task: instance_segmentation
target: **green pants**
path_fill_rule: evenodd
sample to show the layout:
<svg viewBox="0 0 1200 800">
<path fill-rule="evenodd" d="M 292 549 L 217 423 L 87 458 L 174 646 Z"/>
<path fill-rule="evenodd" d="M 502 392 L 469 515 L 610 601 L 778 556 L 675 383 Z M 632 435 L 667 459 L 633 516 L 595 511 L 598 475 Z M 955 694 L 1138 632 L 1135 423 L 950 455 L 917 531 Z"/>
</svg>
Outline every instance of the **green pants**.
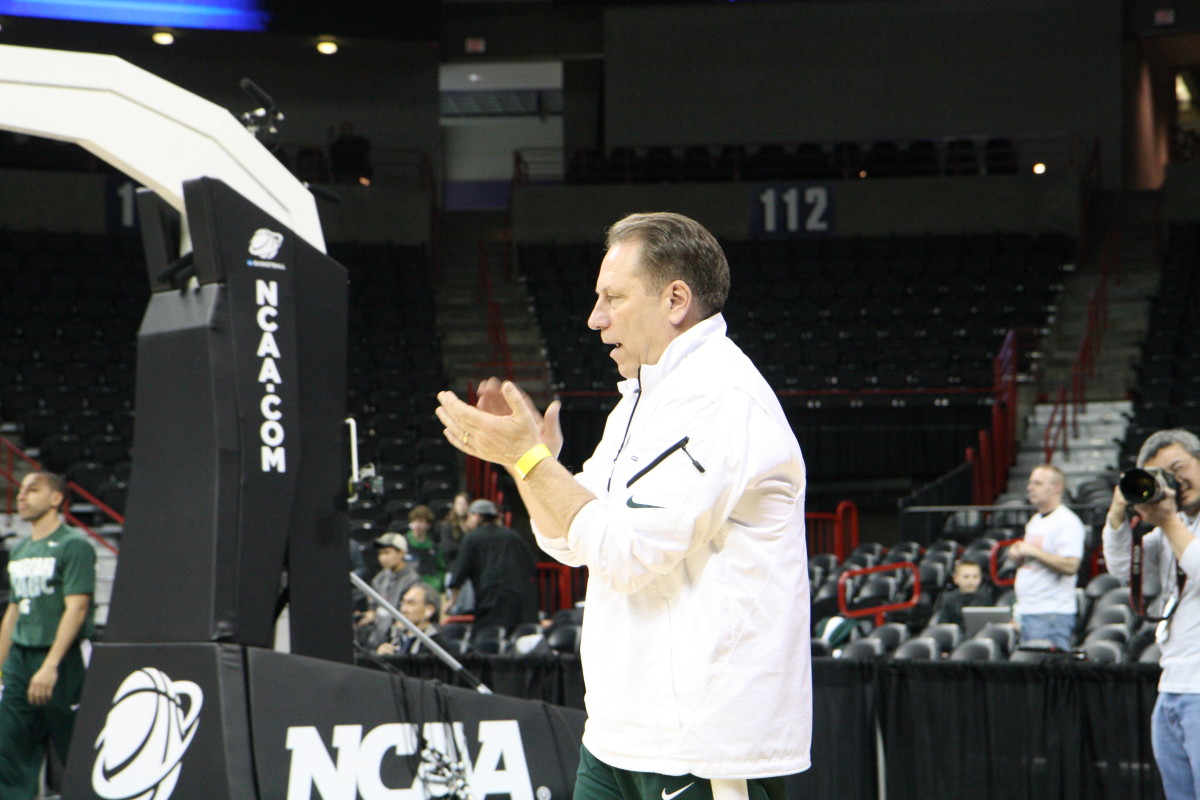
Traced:
<svg viewBox="0 0 1200 800">
<path fill-rule="evenodd" d="M 580 760 L 573 800 L 676 800 L 713 800 L 713 787 L 709 779 L 699 778 L 693 775 L 669 776 L 655 773 L 635 772 L 612 767 L 595 758 L 586 747 L 581 747 Z M 785 800 L 785 781 L 783 777 L 746 780 L 746 797 L 750 800 Z"/>
<path fill-rule="evenodd" d="M 58 677 L 49 703 L 42 706 L 31 705 L 27 700 L 28 682 L 44 661 L 49 648 L 30 648 L 13 644 L 8 658 L 3 667 L 3 693 L 0 697 L 0 800 L 31 800 L 38 791 L 39 771 L 46 755 L 47 742 L 52 742 L 56 752 L 65 763 L 75 716 L 73 708 L 79 703 L 84 675 L 84 666 L 79 644 L 69 649 L 59 666 Z"/>
</svg>

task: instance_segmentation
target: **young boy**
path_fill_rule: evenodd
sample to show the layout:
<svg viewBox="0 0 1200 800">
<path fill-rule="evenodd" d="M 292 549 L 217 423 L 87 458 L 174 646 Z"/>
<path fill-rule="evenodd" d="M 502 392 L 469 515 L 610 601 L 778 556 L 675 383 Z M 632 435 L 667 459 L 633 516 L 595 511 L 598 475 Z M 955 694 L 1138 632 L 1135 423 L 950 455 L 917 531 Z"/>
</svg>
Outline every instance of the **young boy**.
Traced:
<svg viewBox="0 0 1200 800">
<path fill-rule="evenodd" d="M 962 609 L 967 606 L 993 606 L 995 600 L 992 586 L 983 583 L 982 567 L 976 562 L 961 559 L 955 563 L 952 580 L 956 588 L 945 592 L 940 596 L 935 615 L 935 622 L 952 622 L 963 628 L 964 622 Z"/>
<path fill-rule="evenodd" d="M 388 532 L 376 539 L 375 544 L 381 569 L 372 580 L 373 588 L 394 606 L 398 608 L 405 592 L 415 584 L 421 581 L 421 577 L 415 566 L 407 561 L 408 545 L 404 533 Z M 379 644 L 387 639 L 389 629 L 393 621 L 390 613 L 372 603 L 369 609 L 358 618 L 355 624 L 358 634 L 359 642 L 373 650 Z"/>
<path fill-rule="evenodd" d="M 430 535 L 435 519 L 434 515 L 427 505 L 418 505 L 410 511 L 408 517 L 409 525 L 406 537 L 409 552 L 414 556 L 417 570 L 425 582 L 438 591 L 442 591 L 446 568 L 446 564 L 441 553 Z"/>
</svg>

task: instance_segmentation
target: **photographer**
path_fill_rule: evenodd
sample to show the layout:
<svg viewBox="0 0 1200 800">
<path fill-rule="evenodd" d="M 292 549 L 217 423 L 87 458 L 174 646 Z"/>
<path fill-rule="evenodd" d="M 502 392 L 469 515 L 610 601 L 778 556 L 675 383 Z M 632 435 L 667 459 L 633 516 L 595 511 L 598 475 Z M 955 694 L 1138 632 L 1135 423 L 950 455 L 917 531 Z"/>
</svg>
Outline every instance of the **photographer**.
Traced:
<svg viewBox="0 0 1200 800">
<path fill-rule="evenodd" d="M 1152 744 L 1167 800 L 1200 798 L 1200 546 L 1196 542 L 1200 521 L 1200 438 L 1185 430 L 1163 430 L 1150 436 L 1139 451 L 1138 467 L 1161 470 L 1159 499 L 1131 506 L 1153 530 L 1142 539 L 1144 587 L 1159 594 L 1151 610 L 1161 619 L 1156 637 L 1161 649 L 1159 696 L 1152 715 Z M 1130 507 L 1122 490 L 1125 481 L 1115 490 L 1103 534 L 1104 553 L 1110 571 L 1128 583 L 1130 577 L 1132 533 L 1128 517 Z"/>
</svg>

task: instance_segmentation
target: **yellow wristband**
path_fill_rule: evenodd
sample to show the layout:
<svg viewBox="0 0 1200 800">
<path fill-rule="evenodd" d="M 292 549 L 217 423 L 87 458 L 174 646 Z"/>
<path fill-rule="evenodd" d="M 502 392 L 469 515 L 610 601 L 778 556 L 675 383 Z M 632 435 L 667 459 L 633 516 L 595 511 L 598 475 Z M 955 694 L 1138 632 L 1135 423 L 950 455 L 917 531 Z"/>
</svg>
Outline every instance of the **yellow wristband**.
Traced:
<svg viewBox="0 0 1200 800">
<path fill-rule="evenodd" d="M 516 463 L 515 469 L 521 479 L 525 479 L 530 471 L 539 463 L 546 458 L 552 457 L 550 450 L 545 444 L 539 443 L 526 452 Z"/>
</svg>

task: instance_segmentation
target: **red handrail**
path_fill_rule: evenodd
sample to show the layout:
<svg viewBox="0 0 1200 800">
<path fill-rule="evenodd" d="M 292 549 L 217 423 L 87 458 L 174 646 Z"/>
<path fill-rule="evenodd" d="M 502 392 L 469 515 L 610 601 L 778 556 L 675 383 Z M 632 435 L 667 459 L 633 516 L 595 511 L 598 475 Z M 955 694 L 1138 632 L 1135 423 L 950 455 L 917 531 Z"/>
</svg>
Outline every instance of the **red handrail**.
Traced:
<svg viewBox="0 0 1200 800">
<path fill-rule="evenodd" d="M 557 562 L 538 562 L 537 567 L 537 573 L 539 592 L 539 608 L 551 615 L 556 611 L 572 607 L 575 601 L 573 591 L 572 568 Z"/>
<path fill-rule="evenodd" d="M 1055 452 L 1061 449 L 1065 456 L 1069 451 L 1069 446 L 1067 430 L 1068 424 L 1067 387 L 1064 385 L 1060 387 L 1057 399 L 1051 409 L 1043 434 L 1043 463 L 1049 463 Z"/>
<path fill-rule="evenodd" d="M 1013 538 L 996 542 L 992 547 L 989 554 L 989 572 L 993 585 L 1006 587 L 1015 584 L 1015 577 L 1011 579 L 1000 579 L 998 572 L 998 565 L 999 553 L 1001 549 L 1010 546 L 1014 543 L 1022 540 L 1019 538 Z"/>
<path fill-rule="evenodd" d="M 855 504 L 847 499 L 839 503 L 834 512 L 806 512 L 805 517 L 807 545 L 809 553 L 832 553 L 836 555 L 839 562 L 844 561 L 847 555 L 858 546 L 859 536 L 858 510 Z"/>
<path fill-rule="evenodd" d="M 907 609 L 916 605 L 920 596 L 920 580 L 919 569 L 915 563 L 905 561 L 879 565 L 841 572 L 838 579 L 838 605 L 840 614 L 845 617 L 857 618 L 874 615 L 876 626 L 882 625 L 887 612 Z M 849 579 L 863 575 L 907 568 L 913 574 L 912 591 L 909 599 L 892 603 L 849 610 L 846 603 L 846 584 Z"/>
<path fill-rule="evenodd" d="M 490 353 L 490 363 L 499 367 L 505 379 L 513 380 L 513 365 L 500 306 L 495 299 L 485 240 L 481 236 L 477 242 L 477 300 L 485 307 L 487 316 L 487 336 Z M 493 465 L 473 457 L 466 456 L 466 471 L 467 487 L 472 496 L 495 500 L 498 484 L 498 476 Z M 467 403 L 474 405 L 477 401 L 476 386 L 469 382 Z"/>
<path fill-rule="evenodd" d="M 513 374 L 511 353 L 508 345 L 506 328 L 503 319 L 502 309 L 496 300 L 491 275 L 490 265 L 485 242 L 482 237 L 478 241 L 478 277 L 477 288 L 479 302 L 485 306 L 487 315 L 487 333 L 491 362 L 502 366 L 502 371 L 506 379 L 512 380 Z"/>
<path fill-rule="evenodd" d="M 1121 251 L 1122 230 L 1118 221 L 1108 228 L 1100 257 L 1100 276 L 1096 285 L 1089 291 L 1087 303 L 1087 327 L 1079 342 L 1068 380 L 1060 389 L 1043 434 L 1043 453 L 1045 462 L 1049 463 L 1060 447 L 1064 454 L 1069 452 L 1068 426 L 1072 434 L 1078 435 L 1078 415 L 1086 409 L 1086 380 L 1095 374 L 1095 364 L 1108 323 L 1108 282 L 1110 278 L 1118 281 L 1121 270 Z"/>
<path fill-rule="evenodd" d="M 472 498 L 483 497 L 486 462 L 473 456 L 465 455 L 465 467 L 466 489 Z M 477 402 L 476 385 L 472 382 L 468 382 L 466 402 L 473 407 Z"/>
<path fill-rule="evenodd" d="M 980 462 L 981 482 L 989 499 L 996 496 L 996 463 L 992 444 L 991 433 L 987 430 L 981 429 L 978 433 L 978 448 L 980 456 Z"/>
<path fill-rule="evenodd" d="M 0 438 L 0 443 L 6 455 L 4 467 L 0 467 L 0 477 L 4 477 L 6 484 L 6 510 L 11 515 L 13 498 L 12 489 L 20 484 L 15 475 L 13 457 L 24 460 L 35 471 L 42 471 L 42 465 L 7 439 Z M 68 490 L 92 504 L 104 514 L 120 524 L 124 524 L 124 517 L 74 481 L 68 481 Z M 63 515 L 71 525 L 80 529 L 115 554 L 119 552 L 118 548 L 68 511 Z"/>
<path fill-rule="evenodd" d="M 983 497 L 984 491 L 982 477 L 982 470 L 979 457 L 976 448 L 972 447 L 965 448 L 964 460 L 972 465 L 972 504 L 977 505 L 984 505 Z"/>
</svg>

